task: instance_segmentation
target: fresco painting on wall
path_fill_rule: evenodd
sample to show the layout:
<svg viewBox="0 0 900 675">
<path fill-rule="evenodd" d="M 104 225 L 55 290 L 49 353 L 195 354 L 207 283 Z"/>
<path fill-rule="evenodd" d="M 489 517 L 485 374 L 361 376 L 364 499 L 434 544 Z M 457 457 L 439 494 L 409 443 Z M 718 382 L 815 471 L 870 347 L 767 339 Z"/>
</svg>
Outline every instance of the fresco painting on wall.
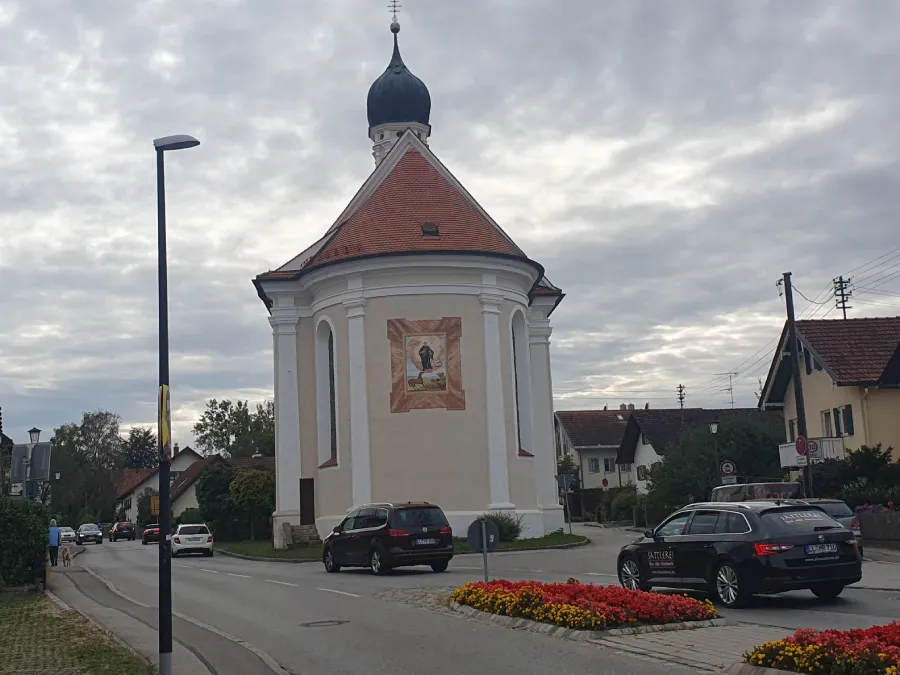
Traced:
<svg viewBox="0 0 900 675">
<path fill-rule="evenodd" d="M 461 321 L 460 317 L 445 317 L 437 320 L 388 319 L 387 330 L 391 352 L 392 389 L 390 399 L 392 412 L 407 412 L 414 409 L 443 408 L 449 410 L 465 410 L 465 394 L 462 388 L 460 355 Z"/>
</svg>

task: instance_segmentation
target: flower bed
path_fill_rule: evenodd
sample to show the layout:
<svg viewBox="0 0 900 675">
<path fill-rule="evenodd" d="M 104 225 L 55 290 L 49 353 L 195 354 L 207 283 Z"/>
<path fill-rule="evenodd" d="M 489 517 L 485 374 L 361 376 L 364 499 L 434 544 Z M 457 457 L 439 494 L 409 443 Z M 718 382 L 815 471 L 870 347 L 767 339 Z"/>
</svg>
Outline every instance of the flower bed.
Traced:
<svg viewBox="0 0 900 675">
<path fill-rule="evenodd" d="M 690 621 L 702 621 L 717 618 L 718 614 L 711 602 L 695 600 L 684 595 L 670 595 L 628 590 L 618 586 L 601 586 L 581 583 L 571 578 L 567 583 L 550 584 L 532 581 L 514 582 L 503 580 L 488 582 L 470 582 L 454 591 L 453 598 L 457 603 L 490 613 L 513 617 L 518 617 L 579 630 L 593 630 L 640 625 L 679 623 Z"/>
<path fill-rule="evenodd" d="M 900 622 L 896 622 L 883 626 L 877 626 L 867 629 L 817 631 L 806 629 L 799 630 L 791 637 L 761 645 L 745 655 L 747 662 L 753 665 L 794 672 L 809 673 L 813 675 L 900 675 Z"/>
</svg>

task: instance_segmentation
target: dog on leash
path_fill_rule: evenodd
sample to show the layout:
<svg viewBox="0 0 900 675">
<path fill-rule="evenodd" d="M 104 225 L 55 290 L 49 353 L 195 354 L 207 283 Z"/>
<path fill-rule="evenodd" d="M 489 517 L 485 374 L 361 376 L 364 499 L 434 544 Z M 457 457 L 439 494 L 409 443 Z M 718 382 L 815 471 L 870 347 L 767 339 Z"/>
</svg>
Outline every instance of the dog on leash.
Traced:
<svg viewBox="0 0 900 675">
<path fill-rule="evenodd" d="M 70 566 L 72 558 L 71 553 L 71 549 L 67 546 L 61 547 L 61 555 L 64 567 Z"/>
</svg>

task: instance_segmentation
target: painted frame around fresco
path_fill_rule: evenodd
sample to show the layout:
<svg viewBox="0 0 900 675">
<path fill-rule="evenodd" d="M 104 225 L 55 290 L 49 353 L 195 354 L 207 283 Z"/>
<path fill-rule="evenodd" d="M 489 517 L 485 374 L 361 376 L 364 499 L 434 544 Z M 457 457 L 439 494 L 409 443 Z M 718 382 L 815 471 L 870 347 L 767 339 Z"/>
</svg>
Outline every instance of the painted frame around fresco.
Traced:
<svg viewBox="0 0 900 675">
<path fill-rule="evenodd" d="M 390 346 L 392 386 L 390 397 L 391 412 L 407 412 L 418 409 L 432 409 L 465 410 L 465 393 L 462 387 L 460 344 L 462 329 L 461 317 L 444 317 L 438 320 L 387 319 L 387 333 Z M 443 370 L 446 376 L 446 383 L 442 391 L 424 391 L 411 390 L 408 369 L 408 340 L 417 336 L 443 336 Z"/>
</svg>

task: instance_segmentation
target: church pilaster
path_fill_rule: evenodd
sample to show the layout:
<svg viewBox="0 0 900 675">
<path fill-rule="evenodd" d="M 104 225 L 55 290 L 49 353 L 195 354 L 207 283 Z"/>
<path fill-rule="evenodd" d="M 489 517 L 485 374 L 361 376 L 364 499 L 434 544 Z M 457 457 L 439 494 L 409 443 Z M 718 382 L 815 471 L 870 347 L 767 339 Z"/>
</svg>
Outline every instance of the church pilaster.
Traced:
<svg viewBox="0 0 900 675">
<path fill-rule="evenodd" d="M 484 332 L 486 399 L 490 492 L 489 510 L 508 510 L 516 508 L 510 501 L 506 431 L 506 414 L 503 395 L 503 382 L 501 370 L 501 347 L 499 317 L 503 300 L 501 294 L 483 293 L 479 296 L 482 306 Z"/>
<path fill-rule="evenodd" d="M 349 365 L 350 425 L 350 456 L 353 505 L 358 505 L 371 502 L 371 468 L 365 344 L 365 312 L 366 298 L 356 297 L 343 302 L 348 320 Z"/>
</svg>

